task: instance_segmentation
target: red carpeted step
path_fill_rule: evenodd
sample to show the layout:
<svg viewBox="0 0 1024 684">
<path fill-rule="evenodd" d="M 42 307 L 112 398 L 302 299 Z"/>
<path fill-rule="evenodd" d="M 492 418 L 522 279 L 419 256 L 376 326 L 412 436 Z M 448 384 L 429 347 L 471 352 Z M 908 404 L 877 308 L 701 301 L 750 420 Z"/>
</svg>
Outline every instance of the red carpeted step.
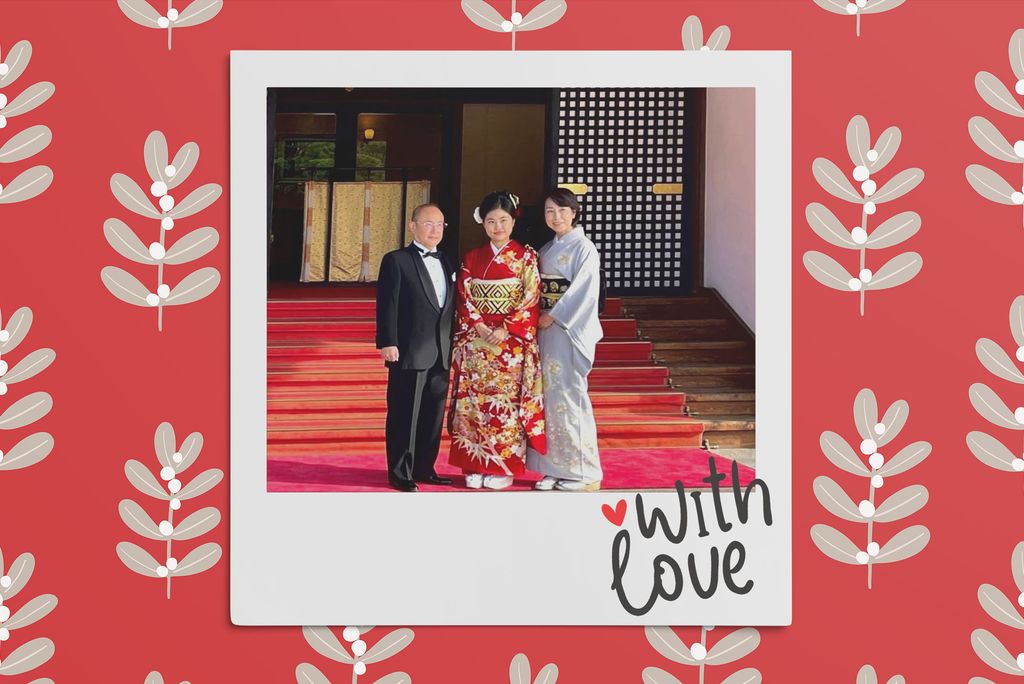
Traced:
<svg viewBox="0 0 1024 684">
<path fill-rule="evenodd" d="M 363 390 L 370 392 L 384 392 L 387 384 L 387 374 L 376 371 L 340 373 L 335 374 L 327 373 L 317 373 L 307 377 L 297 373 L 280 373 L 268 372 L 268 390 L 287 389 L 304 391 L 314 389 L 322 389 L 335 388 L 340 389 Z"/>
<path fill-rule="evenodd" d="M 362 317 L 371 318 L 375 316 L 376 304 L 374 299 L 328 299 L 321 298 L 300 300 L 278 299 L 268 300 L 267 307 L 268 320 L 290 320 L 314 318 L 334 318 L 338 317 L 355 318 Z M 617 297 L 606 300 L 605 310 L 600 314 L 606 318 L 622 317 L 622 300 Z"/>
<path fill-rule="evenodd" d="M 294 338 L 300 338 L 306 335 L 312 335 L 311 339 L 317 339 L 325 332 L 357 330 L 369 332 L 371 340 L 376 328 L 374 318 L 346 317 L 338 317 L 334 318 L 314 318 L 298 320 L 268 320 L 268 332 L 272 332 L 282 335 L 289 334 Z"/>
<path fill-rule="evenodd" d="M 382 420 L 386 414 L 386 406 L 382 403 L 374 406 L 322 407 L 316 410 L 298 408 L 280 407 L 269 411 L 267 417 L 267 426 L 274 426 L 290 421 L 304 419 L 326 421 L 337 424 L 350 419 L 356 420 L 376 418 Z M 678 407 L 667 405 L 642 405 L 636 404 L 632 406 L 594 406 L 594 415 L 599 422 L 606 418 L 629 415 L 653 416 L 678 417 L 682 415 Z"/>
<path fill-rule="evenodd" d="M 363 388 L 386 387 L 389 372 L 383 367 L 372 368 L 364 364 L 346 364 L 342 363 L 310 369 L 268 370 L 268 387 L 302 386 Z M 652 365 L 644 367 L 600 367 L 593 369 L 589 377 L 590 387 L 621 386 L 664 386 L 668 377 L 668 368 Z"/>
<path fill-rule="evenodd" d="M 281 300 L 269 300 L 267 304 L 267 315 L 270 320 L 288 320 L 292 319 L 345 317 L 354 318 L 374 318 L 376 309 L 375 299 L 349 300 L 310 299 L 301 301 Z"/>
<path fill-rule="evenodd" d="M 361 364 L 365 367 L 374 367 L 382 364 L 380 351 L 375 348 L 372 344 L 360 343 L 357 347 L 327 346 L 284 347 L 268 348 L 268 369 L 277 365 L 298 364 L 292 367 L 315 366 L 319 364 L 342 363 L 356 363 Z"/>
<path fill-rule="evenodd" d="M 332 319 L 313 318 L 306 320 L 268 321 L 268 341 L 276 341 L 292 339 L 335 340 L 373 340 L 376 330 L 375 321 L 371 318 L 336 318 Z M 635 340 L 637 334 L 636 323 L 634 319 L 615 318 L 602 320 L 605 339 L 622 339 Z"/>
<path fill-rule="evenodd" d="M 386 368 L 377 349 L 364 350 L 312 355 L 277 354 L 269 356 L 267 363 L 267 371 L 294 371 L 299 372 L 318 371 L 331 372 L 379 369 L 386 372 Z M 655 368 L 667 368 L 666 366 L 644 359 L 622 359 L 596 359 L 594 369 Z"/>
<path fill-rule="evenodd" d="M 315 411 L 378 408 L 382 409 L 387 405 L 383 393 L 358 390 L 283 387 L 285 388 L 268 388 L 268 412 Z M 672 408 L 681 411 L 687 395 L 675 390 L 660 389 L 627 388 L 624 392 L 603 388 L 590 391 L 590 397 L 594 407 L 613 407 L 633 410 L 645 407 L 649 409 L 656 406 L 658 410 Z"/>
<path fill-rule="evenodd" d="M 307 283 L 286 283 L 276 282 L 268 285 L 268 300 L 278 300 L 301 301 L 309 299 L 353 300 L 374 299 L 376 295 L 376 284 L 365 283 L 361 284 L 348 283 L 342 284 Z"/>
<path fill-rule="evenodd" d="M 313 356 L 337 352 L 342 353 L 371 352 L 379 354 L 373 340 L 355 340 L 305 339 L 297 337 L 277 340 L 268 340 L 268 357 L 283 355 L 309 355 Z"/>
<path fill-rule="evenodd" d="M 623 318 L 608 318 L 601 321 L 605 339 L 622 339 L 635 340 L 637 337 L 637 328 L 635 319 Z"/>
<path fill-rule="evenodd" d="M 286 400 L 293 401 L 307 399 L 328 399 L 357 405 L 361 402 L 384 401 L 384 392 L 366 390 L 360 387 L 332 387 L 297 385 L 272 385 L 267 388 L 268 401 Z M 610 385 L 598 387 L 591 386 L 589 393 L 592 401 L 604 405 L 624 405 L 628 402 L 649 401 L 660 403 L 659 397 L 664 397 L 681 406 L 685 395 L 677 389 L 661 386 L 639 385 L 635 386 L 623 385 Z"/>
<path fill-rule="evenodd" d="M 379 350 L 364 347 L 360 350 L 332 353 L 296 355 L 292 354 L 271 354 L 267 359 L 267 371 L 288 371 L 306 373 L 312 371 L 321 371 L 331 373 L 346 371 L 369 371 L 377 369 L 384 373 L 387 372 Z M 594 370 L 607 369 L 664 369 L 668 375 L 669 368 L 646 359 L 620 359 L 616 358 L 604 359 L 598 358 L 594 363 Z M 659 371 L 658 378 L 663 377 Z"/>
<path fill-rule="evenodd" d="M 292 446 L 326 445 L 333 451 L 340 452 L 364 450 L 370 445 L 379 449 L 384 445 L 385 431 L 380 420 L 371 419 L 363 421 L 349 421 L 342 425 L 309 424 L 303 421 L 296 421 L 298 425 L 293 428 L 276 427 L 268 432 L 268 451 L 272 453 L 284 453 Z M 670 421 L 659 415 L 657 420 L 648 420 L 641 417 L 623 417 L 618 420 L 606 420 L 597 426 L 599 447 L 636 446 L 699 446 L 704 425 L 699 421 L 680 417 Z M 446 431 L 442 437 L 442 448 L 446 448 L 450 442 Z"/>
<path fill-rule="evenodd" d="M 367 343 L 373 343 L 375 331 L 372 322 L 360 327 L 350 327 L 333 329 L 311 329 L 299 332 L 272 328 L 268 323 L 267 342 L 272 343 L 301 339 L 310 342 L 320 342 L 343 341 Z"/>
<path fill-rule="evenodd" d="M 374 350 L 375 346 L 373 340 L 324 340 L 309 338 L 296 337 L 272 342 L 268 342 L 268 351 L 273 352 L 279 350 L 329 349 L 351 349 Z"/>
<path fill-rule="evenodd" d="M 650 362 L 653 345 L 649 342 L 636 340 L 626 341 L 609 341 L 600 341 L 596 347 L 595 363 L 611 360 L 633 360 Z"/>
<path fill-rule="evenodd" d="M 313 359 L 334 360 L 363 359 L 367 361 L 379 361 L 380 355 L 372 341 L 350 340 L 346 341 L 286 339 L 268 341 L 268 361 Z M 595 364 L 600 365 L 606 363 L 631 361 L 643 363 L 651 361 L 652 343 L 645 341 L 637 341 L 603 341 L 598 343 Z"/>
<path fill-rule="evenodd" d="M 338 417 L 330 417 L 314 414 L 276 416 L 273 421 L 268 421 L 268 429 L 272 432 L 312 430 L 341 430 L 384 429 L 385 417 L 383 413 L 372 414 L 346 415 Z M 646 430 L 645 425 L 652 425 L 661 428 L 668 426 L 691 426 L 702 422 L 680 414 L 671 415 L 657 414 L 652 415 L 642 414 L 627 415 L 605 411 L 603 418 L 599 426 L 599 431 L 605 428 L 626 426 Z"/>
</svg>

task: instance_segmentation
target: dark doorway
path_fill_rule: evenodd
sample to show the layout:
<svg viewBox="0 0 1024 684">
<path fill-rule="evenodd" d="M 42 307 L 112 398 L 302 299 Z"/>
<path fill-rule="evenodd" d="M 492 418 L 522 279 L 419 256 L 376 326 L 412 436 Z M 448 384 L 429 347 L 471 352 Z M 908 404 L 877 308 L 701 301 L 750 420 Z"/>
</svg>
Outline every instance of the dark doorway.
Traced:
<svg viewBox="0 0 1024 684">
<path fill-rule="evenodd" d="M 449 225 L 440 247 L 456 260 L 481 240 L 482 229 L 472 220 L 472 209 L 486 191 L 508 189 L 521 195 L 524 214 L 517 226 L 516 238 L 540 246 L 547 238 L 539 202 L 552 180 L 547 159 L 550 142 L 550 112 L 553 91 L 542 89 L 277 89 L 269 92 L 268 143 L 274 164 L 269 226 L 268 277 L 271 282 L 299 283 L 306 244 L 304 229 L 307 220 L 306 181 L 429 181 L 429 200 L 440 205 Z"/>
</svg>

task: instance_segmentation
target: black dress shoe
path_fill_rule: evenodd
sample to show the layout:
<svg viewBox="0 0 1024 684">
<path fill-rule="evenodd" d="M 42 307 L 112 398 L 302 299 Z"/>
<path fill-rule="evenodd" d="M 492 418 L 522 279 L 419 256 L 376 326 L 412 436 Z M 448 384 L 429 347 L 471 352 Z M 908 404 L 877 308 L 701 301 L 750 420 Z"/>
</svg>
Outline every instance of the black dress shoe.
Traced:
<svg viewBox="0 0 1024 684">
<path fill-rule="evenodd" d="M 439 476 L 435 474 L 425 477 L 414 477 L 415 482 L 438 485 L 452 485 L 454 481 L 450 478 Z"/>
<path fill-rule="evenodd" d="M 388 477 L 389 485 L 393 488 L 405 492 L 413 492 L 418 491 L 418 488 L 414 481 Z"/>
</svg>

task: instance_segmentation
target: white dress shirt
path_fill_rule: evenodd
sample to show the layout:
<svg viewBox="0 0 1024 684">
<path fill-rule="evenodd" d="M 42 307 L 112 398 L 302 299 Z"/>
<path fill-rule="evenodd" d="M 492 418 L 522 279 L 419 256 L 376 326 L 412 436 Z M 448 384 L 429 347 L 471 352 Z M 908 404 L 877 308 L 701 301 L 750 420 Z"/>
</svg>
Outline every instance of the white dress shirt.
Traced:
<svg viewBox="0 0 1024 684">
<path fill-rule="evenodd" d="M 439 307 L 443 308 L 447 292 L 447 284 L 443 268 L 439 258 L 427 257 L 421 254 L 419 257 L 423 262 L 427 270 L 434 288 L 435 293 L 437 297 Z M 413 240 L 413 244 L 421 252 L 428 252 L 433 253 L 437 251 L 436 249 L 428 249 L 417 241 Z"/>
</svg>

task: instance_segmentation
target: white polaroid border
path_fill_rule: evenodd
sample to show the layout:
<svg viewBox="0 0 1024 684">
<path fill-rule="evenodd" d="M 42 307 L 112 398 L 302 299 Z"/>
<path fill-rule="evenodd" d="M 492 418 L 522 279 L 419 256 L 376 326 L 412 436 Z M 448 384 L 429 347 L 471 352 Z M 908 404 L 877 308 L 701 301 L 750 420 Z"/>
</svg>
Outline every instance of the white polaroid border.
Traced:
<svg viewBox="0 0 1024 684">
<path fill-rule="evenodd" d="M 238 625 L 394 624 L 398 625 L 789 625 L 792 607 L 791 450 L 791 61 L 789 52 L 685 51 L 633 52 L 458 52 L 232 51 L 230 63 L 231 115 L 231 482 L 230 585 L 232 622 Z M 757 476 L 770 487 L 772 525 L 763 524 L 760 494 L 750 497 L 751 521 L 722 534 L 715 526 L 709 495 L 705 505 L 712 533 L 699 539 L 692 507 L 686 539 L 679 544 L 641 537 L 635 515 L 635 493 L 617 491 L 588 494 L 496 493 L 268 493 L 266 445 L 266 293 L 267 91 L 271 87 L 541 87 L 756 88 L 756 358 Z M 667 553 L 684 569 L 684 589 L 676 600 L 659 599 L 643 616 L 627 613 L 612 586 L 612 548 L 621 528 L 631 534 L 631 553 L 622 586 L 633 604 L 642 604 L 652 589 L 654 555 Z M 745 546 L 744 564 L 737 577 L 754 580 L 751 591 L 742 596 L 721 588 L 708 599 L 697 598 L 686 572 L 687 556 L 693 553 L 704 584 L 709 576 L 711 547 L 722 549 L 733 540 Z M 644 505 L 661 507 L 678 526 L 679 500 L 675 492 L 643 492 Z M 620 529 L 603 518 L 601 504 L 615 505 L 622 498 L 630 511 Z M 737 510 L 727 489 L 723 512 L 735 524 Z"/>
</svg>

